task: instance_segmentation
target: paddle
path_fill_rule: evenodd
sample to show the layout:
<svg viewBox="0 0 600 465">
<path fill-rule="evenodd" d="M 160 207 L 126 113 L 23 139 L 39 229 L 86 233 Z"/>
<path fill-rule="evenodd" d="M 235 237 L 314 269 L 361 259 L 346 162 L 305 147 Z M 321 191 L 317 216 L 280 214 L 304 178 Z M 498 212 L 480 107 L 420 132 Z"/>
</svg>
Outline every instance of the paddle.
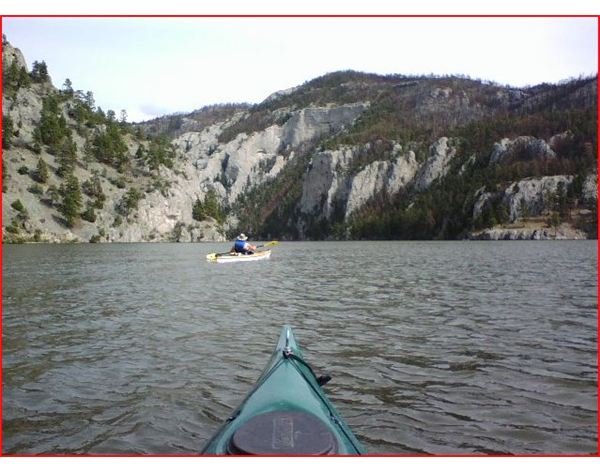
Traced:
<svg viewBox="0 0 600 465">
<path fill-rule="evenodd" d="M 214 260 L 218 257 L 221 256 L 228 255 L 232 252 L 227 251 L 229 252 L 219 253 L 213 253 L 206 255 L 206 259 L 210 261 Z M 274 247 L 279 245 L 279 241 L 272 241 L 267 243 L 258 245 L 256 246 L 257 248 L 266 247 Z"/>
<path fill-rule="evenodd" d="M 272 247 L 280 245 L 278 241 L 272 241 L 265 244 L 258 245 L 256 246 L 257 248 L 264 247 Z"/>
</svg>

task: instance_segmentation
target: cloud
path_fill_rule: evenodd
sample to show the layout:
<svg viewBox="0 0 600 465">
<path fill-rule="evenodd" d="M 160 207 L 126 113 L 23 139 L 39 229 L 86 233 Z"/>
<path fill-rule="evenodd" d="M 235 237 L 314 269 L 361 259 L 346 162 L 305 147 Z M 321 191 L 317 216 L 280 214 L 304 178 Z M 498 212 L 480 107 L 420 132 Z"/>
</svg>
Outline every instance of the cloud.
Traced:
<svg viewBox="0 0 600 465">
<path fill-rule="evenodd" d="M 145 103 L 130 109 L 132 110 L 127 110 L 128 114 L 128 120 L 131 122 L 138 122 L 152 119 L 168 114 L 176 112 L 171 108 L 162 106 L 151 103 Z"/>
</svg>

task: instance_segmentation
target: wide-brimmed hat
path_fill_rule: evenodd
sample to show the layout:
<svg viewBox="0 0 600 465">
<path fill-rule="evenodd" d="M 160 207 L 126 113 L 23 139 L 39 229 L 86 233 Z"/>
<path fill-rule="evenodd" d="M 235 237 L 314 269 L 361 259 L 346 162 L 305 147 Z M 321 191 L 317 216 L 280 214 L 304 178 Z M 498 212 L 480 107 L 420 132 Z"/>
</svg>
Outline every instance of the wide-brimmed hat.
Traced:
<svg viewBox="0 0 600 465">
<path fill-rule="evenodd" d="M 242 233 L 238 235 L 237 240 L 242 240 L 244 241 L 248 239 L 248 237 L 243 233 Z"/>
</svg>

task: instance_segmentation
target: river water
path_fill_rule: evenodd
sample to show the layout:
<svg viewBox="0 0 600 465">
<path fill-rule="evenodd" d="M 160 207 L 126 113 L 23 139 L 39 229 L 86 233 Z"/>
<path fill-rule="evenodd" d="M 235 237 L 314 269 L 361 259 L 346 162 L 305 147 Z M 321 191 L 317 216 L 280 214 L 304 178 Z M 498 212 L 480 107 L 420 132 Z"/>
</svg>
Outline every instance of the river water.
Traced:
<svg viewBox="0 0 600 465">
<path fill-rule="evenodd" d="M 107 454 L 195 454 L 244 397 L 266 364 L 284 324 L 291 324 L 307 359 L 318 373 L 330 373 L 333 378 L 324 390 L 371 454 L 588 454 L 597 452 L 597 245 L 596 241 L 550 242 L 312 242 L 280 243 L 268 261 L 219 265 L 205 262 L 204 255 L 229 247 L 223 244 L 140 244 L 4 245 L 3 254 L 3 451 L 10 454 L 67 453 Z"/>
</svg>

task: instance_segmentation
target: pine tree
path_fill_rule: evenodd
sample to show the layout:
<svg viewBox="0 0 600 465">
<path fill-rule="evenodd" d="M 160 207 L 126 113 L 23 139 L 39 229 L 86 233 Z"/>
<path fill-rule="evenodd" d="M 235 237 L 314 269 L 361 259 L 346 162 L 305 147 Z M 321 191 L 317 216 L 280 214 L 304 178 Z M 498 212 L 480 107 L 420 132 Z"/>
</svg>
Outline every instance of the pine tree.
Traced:
<svg viewBox="0 0 600 465">
<path fill-rule="evenodd" d="M 31 73 L 31 77 L 35 83 L 36 82 L 41 83 L 49 81 L 49 76 L 47 66 L 45 61 L 37 62 L 39 61 L 34 61 Z"/>
<path fill-rule="evenodd" d="M 78 216 L 79 216 L 82 206 L 82 197 L 78 180 L 74 175 L 70 174 L 67 178 L 65 183 L 61 185 L 59 191 L 62 198 L 62 201 L 58 210 L 63 214 L 68 227 L 73 227 Z"/>
<path fill-rule="evenodd" d="M 97 219 L 94 208 L 94 205 L 88 202 L 86 210 L 81 214 L 81 218 L 91 223 L 94 223 Z"/>
<path fill-rule="evenodd" d="M 52 153 L 56 153 L 59 149 L 62 141 L 66 137 L 70 139 L 71 135 L 71 131 L 68 127 L 65 119 L 60 110 L 58 99 L 52 95 L 45 98 L 42 103 L 42 109 L 39 127 L 39 137 L 41 142 L 49 146 Z M 34 132 L 34 139 L 38 136 Z"/>
<path fill-rule="evenodd" d="M 199 221 L 203 221 L 206 217 L 205 211 L 204 210 L 204 206 L 201 200 L 197 198 L 193 206 L 192 212 L 192 216 L 194 220 Z"/>
<path fill-rule="evenodd" d="M 3 73 L 3 87 L 7 90 L 14 90 L 18 89 L 19 68 L 15 59 L 7 68 L 5 66 Z"/>
<path fill-rule="evenodd" d="M 68 78 L 66 78 L 64 83 L 63 86 L 64 90 L 63 91 L 66 95 L 71 96 L 73 96 L 74 92 L 73 88 L 72 87 L 72 81 Z"/>
<path fill-rule="evenodd" d="M 85 102 L 90 110 L 93 111 L 95 110 L 95 101 L 94 97 L 93 92 L 89 91 L 85 93 Z"/>
<path fill-rule="evenodd" d="M 31 84 L 31 78 L 29 74 L 24 66 L 21 66 L 19 70 L 19 74 L 18 81 L 19 87 L 21 87 L 28 88 Z"/>
<path fill-rule="evenodd" d="M 192 214 L 193 220 L 202 221 L 209 217 L 213 218 L 220 223 L 223 221 L 223 215 L 218 201 L 218 197 L 214 189 L 210 189 L 206 194 L 203 202 L 199 199 L 196 200 L 193 206 Z"/>
<path fill-rule="evenodd" d="M 102 209 L 103 208 L 106 197 L 103 191 L 101 182 L 99 177 L 96 173 L 94 176 L 86 181 L 82 185 L 82 189 L 85 194 L 92 198 L 95 198 L 93 205 L 94 208 Z"/>
<path fill-rule="evenodd" d="M 222 222 L 222 213 L 218 202 L 218 198 L 216 192 L 211 188 L 207 193 L 205 197 L 204 204 L 204 210 L 206 214 L 216 220 L 220 223 Z"/>
<path fill-rule="evenodd" d="M 46 198 L 45 202 L 49 204 L 50 206 L 55 207 L 59 207 L 60 205 L 61 194 L 60 193 L 60 189 L 56 188 L 56 186 L 52 185 L 50 185 L 46 191 Z"/>
<path fill-rule="evenodd" d="M 7 179 L 8 179 L 5 162 L 4 163 L 4 159 L 2 159 L 2 192 L 5 193 L 7 192 Z"/>
<path fill-rule="evenodd" d="M 13 123 L 12 119 L 8 116 L 3 115 L 2 120 L 2 148 L 6 149 L 10 148 L 13 135 L 14 131 Z"/>
<path fill-rule="evenodd" d="M 117 207 L 117 211 L 122 214 L 126 216 L 132 211 L 137 210 L 139 202 L 144 196 L 144 194 L 134 187 L 131 187 L 124 195 L 119 203 Z"/>
<path fill-rule="evenodd" d="M 69 137 L 63 141 L 59 149 L 57 156 L 59 166 L 57 170 L 57 175 L 64 177 L 73 173 L 77 159 L 76 145 Z"/>
<path fill-rule="evenodd" d="M 158 172 L 160 166 L 163 165 L 169 168 L 173 168 L 173 161 L 175 157 L 175 153 L 173 148 L 165 138 L 161 137 L 151 141 L 147 150 L 144 155 L 146 163 L 147 163 L 150 170 Z"/>
<path fill-rule="evenodd" d="M 37 181 L 43 184 L 47 182 L 49 174 L 48 170 L 48 166 L 42 158 L 40 158 L 37 165 L 36 178 Z"/>
</svg>

